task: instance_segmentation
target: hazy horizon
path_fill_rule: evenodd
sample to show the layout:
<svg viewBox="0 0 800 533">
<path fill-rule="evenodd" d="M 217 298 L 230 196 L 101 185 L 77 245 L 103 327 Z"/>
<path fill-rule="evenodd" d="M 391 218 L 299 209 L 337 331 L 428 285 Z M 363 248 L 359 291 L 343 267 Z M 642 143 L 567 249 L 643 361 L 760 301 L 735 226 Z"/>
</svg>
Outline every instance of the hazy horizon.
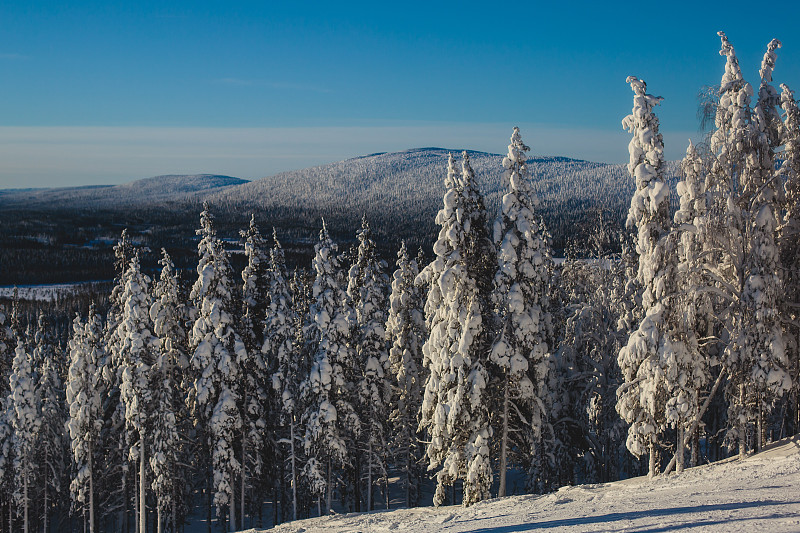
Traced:
<svg viewBox="0 0 800 533">
<path fill-rule="evenodd" d="M 0 127 L 0 189 L 6 189 L 113 185 L 161 175 L 215 174 L 255 180 L 282 172 L 302 169 L 375 153 L 394 152 L 426 147 L 504 153 L 512 127 L 493 124 L 466 125 L 462 124 L 430 125 L 362 126 L 310 128 L 206 128 Z M 604 132 L 597 130 L 538 128 L 534 125 L 520 124 L 524 138 L 536 156 L 560 156 L 602 163 L 626 163 L 628 158 L 626 150 L 628 134 L 621 130 Z M 696 132 L 665 133 L 668 160 L 682 158 L 690 137 L 697 141 L 701 135 Z M 572 153 L 562 153 L 560 146 L 580 140 L 579 149 Z M 615 158 L 603 157 L 618 151 Z M 447 161 L 442 161 L 443 177 Z"/>
</svg>

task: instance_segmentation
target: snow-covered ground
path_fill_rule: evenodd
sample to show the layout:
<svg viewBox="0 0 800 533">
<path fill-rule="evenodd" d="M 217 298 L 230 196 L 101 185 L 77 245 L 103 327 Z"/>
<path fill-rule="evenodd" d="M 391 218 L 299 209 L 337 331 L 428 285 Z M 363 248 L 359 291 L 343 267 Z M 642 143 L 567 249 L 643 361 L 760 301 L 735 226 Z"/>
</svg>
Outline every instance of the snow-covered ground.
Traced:
<svg viewBox="0 0 800 533">
<path fill-rule="evenodd" d="M 469 508 L 457 506 L 435 508 L 431 507 L 330 516 L 299 521 L 278 526 L 273 531 L 284 533 L 364 532 L 399 531 L 406 533 L 460 532 L 515 533 L 538 530 L 565 532 L 610 532 L 635 531 L 655 533 L 672 531 L 751 532 L 800 532 L 800 436 L 770 445 L 762 452 L 743 461 L 731 460 L 687 470 L 682 474 L 652 479 L 636 478 L 614 483 L 568 487 L 544 496 L 517 496 L 481 502 Z"/>
<path fill-rule="evenodd" d="M 86 282 L 21 286 L 16 287 L 18 291 L 18 296 L 20 300 L 35 301 L 53 301 L 59 298 L 77 293 L 89 287 L 98 287 L 111 284 L 107 281 L 92 281 Z M 2 286 L 0 289 L 0 299 L 12 299 L 15 286 Z"/>
</svg>

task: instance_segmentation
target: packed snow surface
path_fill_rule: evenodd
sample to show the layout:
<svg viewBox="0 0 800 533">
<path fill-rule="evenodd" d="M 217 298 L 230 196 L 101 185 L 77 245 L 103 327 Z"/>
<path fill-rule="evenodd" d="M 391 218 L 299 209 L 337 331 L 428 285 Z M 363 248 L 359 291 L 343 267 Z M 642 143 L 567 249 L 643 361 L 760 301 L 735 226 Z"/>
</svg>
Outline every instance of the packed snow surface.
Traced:
<svg viewBox="0 0 800 533">
<path fill-rule="evenodd" d="M 567 487 L 551 494 L 518 496 L 484 501 L 467 508 L 456 506 L 434 508 L 430 507 L 329 516 L 298 521 L 278 526 L 273 531 L 284 533 L 364 532 L 399 531 L 410 533 L 456 532 L 514 533 L 538 530 L 566 532 L 676 531 L 731 532 L 800 532 L 800 437 L 794 437 L 769 446 L 761 453 L 740 461 L 734 459 L 686 470 L 683 474 L 650 479 L 643 477 L 613 483 Z"/>
</svg>

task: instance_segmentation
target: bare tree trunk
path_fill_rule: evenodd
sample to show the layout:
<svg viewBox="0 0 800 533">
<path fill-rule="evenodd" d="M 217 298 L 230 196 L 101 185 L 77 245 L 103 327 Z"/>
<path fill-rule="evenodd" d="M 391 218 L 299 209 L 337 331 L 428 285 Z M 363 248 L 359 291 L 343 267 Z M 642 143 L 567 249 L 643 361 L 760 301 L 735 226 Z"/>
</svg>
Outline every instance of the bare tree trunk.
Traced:
<svg viewBox="0 0 800 533">
<path fill-rule="evenodd" d="M 177 533 L 177 488 L 173 488 L 173 496 L 171 504 L 171 515 L 172 533 Z"/>
<path fill-rule="evenodd" d="M 295 446 L 294 423 L 293 418 L 290 423 L 290 438 L 291 460 L 292 482 L 292 519 L 296 521 L 297 519 L 297 478 L 296 465 Z"/>
<path fill-rule="evenodd" d="M 128 519 L 128 508 L 127 477 L 127 464 L 123 461 L 122 484 L 122 496 L 123 502 L 120 510 L 121 518 L 121 530 L 123 533 L 127 533 L 129 528 Z"/>
<path fill-rule="evenodd" d="M 683 421 L 679 421 L 677 429 L 676 450 L 676 473 L 680 474 L 684 471 L 684 467 L 685 449 Z"/>
<path fill-rule="evenodd" d="M 45 479 L 43 485 L 44 510 L 43 515 L 43 533 L 48 533 L 48 504 L 49 506 L 48 497 L 48 484 L 47 479 Z M 45 464 L 46 465 L 50 462 L 46 460 Z"/>
<path fill-rule="evenodd" d="M 89 475 L 89 529 L 90 533 L 95 533 L 94 514 L 94 504 L 93 475 L 93 462 L 92 458 L 93 454 L 93 446 L 90 441 L 88 457 Z M 11 531 L 10 527 L 8 531 Z"/>
<path fill-rule="evenodd" d="M 326 514 L 330 512 L 331 508 L 332 500 L 332 461 L 330 458 L 328 461 L 327 475 L 326 498 Z"/>
<path fill-rule="evenodd" d="M 210 463 L 207 467 L 206 488 L 207 519 L 207 533 L 212 533 L 212 501 L 211 488 L 212 484 L 211 471 Z"/>
<path fill-rule="evenodd" d="M 651 441 L 649 448 L 649 462 L 648 477 L 653 477 L 657 474 L 656 447 L 655 443 Z"/>
<path fill-rule="evenodd" d="M 758 453 L 762 450 L 764 443 L 763 413 L 761 398 L 761 394 L 760 391 L 757 395 L 758 406 L 757 429 L 757 434 L 755 446 Z"/>
<path fill-rule="evenodd" d="M 499 471 L 500 477 L 499 482 L 498 497 L 506 497 L 507 455 L 508 429 L 509 403 L 509 388 L 508 377 L 506 374 L 504 388 L 503 413 L 501 441 L 500 460 Z"/>
<path fill-rule="evenodd" d="M 157 533 L 163 533 L 163 520 L 161 507 L 160 504 L 157 508 L 156 521 L 157 519 Z"/>
<path fill-rule="evenodd" d="M 372 466 L 373 458 L 372 452 L 373 446 L 371 438 L 368 445 L 368 450 L 367 467 L 368 471 L 367 484 L 367 511 L 374 511 L 372 498 L 373 494 Z"/>
<path fill-rule="evenodd" d="M 231 488 L 231 500 L 228 507 L 229 511 L 228 531 L 232 532 L 236 531 L 236 510 L 235 501 L 233 496 L 235 492 L 234 488 L 235 484 Z"/>
<path fill-rule="evenodd" d="M 242 451 L 241 474 L 241 490 L 240 511 L 241 529 L 244 529 L 245 525 L 244 523 L 245 517 L 245 504 L 246 482 L 246 462 L 247 456 L 246 452 L 247 448 L 247 432 L 246 423 L 242 423 Z M 244 405 L 248 405 L 246 397 Z"/>
<path fill-rule="evenodd" d="M 28 472 L 26 471 L 24 475 L 24 479 L 23 483 L 24 485 L 23 491 L 24 497 L 24 524 L 23 529 L 24 533 L 29 533 L 29 509 L 28 486 Z"/>
<path fill-rule="evenodd" d="M 145 473 L 146 463 L 144 433 L 140 433 L 139 454 L 139 533 L 146 533 L 146 496 Z"/>
<path fill-rule="evenodd" d="M 746 423 L 743 421 L 739 421 L 739 458 L 743 460 L 746 456 L 747 451 L 746 434 Z M 744 383 L 739 384 L 739 402 L 742 409 L 744 409 L 745 405 L 745 392 Z"/>
</svg>

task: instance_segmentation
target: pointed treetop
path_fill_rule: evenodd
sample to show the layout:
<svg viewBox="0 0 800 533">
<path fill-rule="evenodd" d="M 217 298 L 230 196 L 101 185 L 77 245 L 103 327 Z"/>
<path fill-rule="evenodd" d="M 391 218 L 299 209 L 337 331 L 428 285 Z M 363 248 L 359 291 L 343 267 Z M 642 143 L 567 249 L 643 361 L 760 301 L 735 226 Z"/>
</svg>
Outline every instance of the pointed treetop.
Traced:
<svg viewBox="0 0 800 533">
<path fill-rule="evenodd" d="M 276 248 L 281 249 L 282 247 L 277 235 L 277 231 L 275 227 L 273 225 L 272 232 L 273 240 L 275 249 Z"/>
<path fill-rule="evenodd" d="M 721 49 L 719 53 L 727 58 L 725 68 L 725 73 L 723 77 L 720 89 L 720 94 L 730 90 L 738 90 L 738 83 L 743 82 L 743 78 L 736 54 L 732 45 L 723 31 L 717 32 L 721 39 Z"/>
<path fill-rule="evenodd" d="M 767 50 L 764 55 L 759 73 L 761 77 L 762 83 L 768 83 L 772 81 L 772 74 L 774 70 L 776 57 L 777 59 L 776 49 L 782 46 L 780 41 L 774 38 L 768 45 Z"/>
<path fill-rule="evenodd" d="M 510 139 L 511 142 L 508 147 L 508 154 L 503 161 L 503 167 L 507 169 L 514 163 L 521 165 L 525 164 L 527 160 L 526 152 L 531 148 L 524 144 L 521 137 L 520 131 L 518 127 L 514 127 L 512 135 Z"/>
<path fill-rule="evenodd" d="M 462 152 L 462 180 L 466 188 L 474 182 L 475 176 L 469 160 L 469 155 L 466 150 Z"/>
<path fill-rule="evenodd" d="M 201 228 L 196 230 L 196 235 L 205 235 L 212 236 L 217 235 L 213 225 L 214 217 L 211 213 L 210 208 L 208 201 L 203 201 L 203 210 L 200 215 Z"/>
<path fill-rule="evenodd" d="M 448 157 L 448 163 L 447 174 L 445 180 L 445 187 L 450 190 L 456 186 L 457 178 L 458 174 L 455 165 L 455 160 L 453 154 L 449 152 Z"/>
</svg>

